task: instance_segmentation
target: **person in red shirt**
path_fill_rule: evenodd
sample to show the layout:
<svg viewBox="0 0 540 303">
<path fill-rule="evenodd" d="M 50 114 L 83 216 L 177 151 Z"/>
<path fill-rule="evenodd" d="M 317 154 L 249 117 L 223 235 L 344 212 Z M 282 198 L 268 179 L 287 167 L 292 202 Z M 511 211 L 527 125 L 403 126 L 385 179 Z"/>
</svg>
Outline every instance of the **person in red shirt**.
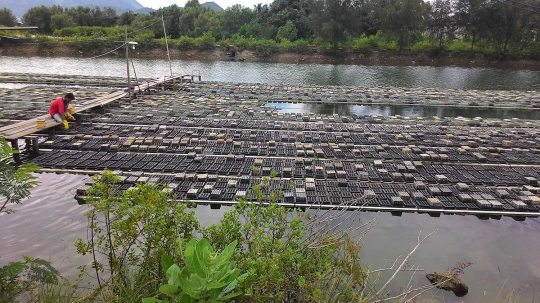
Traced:
<svg viewBox="0 0 540 303">
<path fill-rule="evenodd" d="M 68 111 L 69 104 L 76 99 L 72 93 L 67 93 L 63 98 L 59 98 L 55 100 L 51 103 L 49 112 L 51 117 L 57 122 L 63 124 L 65 130 L 69 130 L 69 125 L 67 119 L 73 120 L 74 121 L 75 119 Z"/>
</svg>

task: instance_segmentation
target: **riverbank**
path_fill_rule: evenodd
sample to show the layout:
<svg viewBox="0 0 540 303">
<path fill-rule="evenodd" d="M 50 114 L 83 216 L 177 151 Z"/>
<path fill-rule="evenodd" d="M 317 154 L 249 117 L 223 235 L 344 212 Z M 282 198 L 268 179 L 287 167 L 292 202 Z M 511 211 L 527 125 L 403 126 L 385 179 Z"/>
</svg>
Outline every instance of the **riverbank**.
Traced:
<svg viewBox="0 0 540 303">
<path fill-rule="evenodd" d="M 228 57 L 224 47 L 217 47 L 212 50 L 186 50 L 170 49 L 170 55 L 173 60 L 229 61 L 289 63 L 306 63 L 364 65 L 427 66 L 454 66 L 476 68 L 491 68 L 540 71 L 540 61 L 531 59 L 489 59 L 484 54 L 474 53 L 449 52 L 441 55 L 435 55 L 429 52 L 419 51 L 406 51 L 400 52 L 392 50 L 383 50 L 364 52 L 345 51 L 336 55 L 325 54 L 315 50 L 312 54 L 303 54 L 291 52 L 285 52 L 263 57 L 258 57 L 254 51 L 244 50 L 237 53 L 236 59 Z M 108 50 L 83 50 L 62 45 L 44 47 L 37 44 L 28 44 L 24 45 L 4 45 L 0 50 L 0 56 L 33 56 L 56 57 L 75 57 L 88 58 L 105 53 Z M 132 58 L 149 59 L 162 59 L 167 58 L 167 51 L 163 46 L 146 50 L 135 50 L 131 52 Z M 124 50 L 119 50 L 106 56 L 112 58 L 125 58 Z"/>
</svg>

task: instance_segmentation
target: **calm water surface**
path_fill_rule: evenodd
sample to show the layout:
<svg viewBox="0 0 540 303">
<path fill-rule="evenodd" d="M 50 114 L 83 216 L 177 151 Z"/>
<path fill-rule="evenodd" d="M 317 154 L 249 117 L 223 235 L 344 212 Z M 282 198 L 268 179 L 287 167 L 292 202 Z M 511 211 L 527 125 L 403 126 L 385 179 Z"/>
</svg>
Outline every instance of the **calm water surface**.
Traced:
<svg viewBox="0 0 540 303">
<path fill-rule="evenodd" d="M 431 217 L 426 214 L 404 214 L 400 217 L 393 216 L 389 213 L 368 213 L 359 214 L 358 225 L 376 219 L 376 225 L 372 228 L 364 239 L 362 251 L 363 259 L 372 268 L 383 268 L 386 262 L 391 264 L 399 256 L 405 256 L 415 245 L 420 231 L 423 235 L 438 230 L 417 251 L 411 260 L 411 265 L 417 265 L 428 271 L 443 271 L 462 261 L 467 261 L 473 263 L 461 277 L 468 285 L 470 289 L 469 294 L 462 299 L 457 298 L 451 293 L 440 291 L 433 291 L 426 294 L 425 298 L 438 302 L 493 302 L 502 286 L 506 280 L 505 293 L 514 288 L 528 285 L 521 294 L 524 301 L 531 302 L 535 287 L 540 287 L 540 260 L 537 256 L 540 246 L 538 239 L 540 228 L 540 219 L 526 219 L 523 223 L 504 217 L 500 220 L 480 220 L 474 216 L 464 216 L 444 215 L 438 218 Z M 79 237 L 86 238 L 86 219 L 82 216 L 89 206 L 77 204 L 73 198 L 76 187 L 83 184 L 88 177 L 72 175 L 40 174 L 41 185 L 32 190 L 32 198 L 15 207 L 17 213 L 13 215 L 2 215 L 0 219 L 0 244 L 1 265 L 11 261 L 19 260 L 22 255 L 29 255 L 50 260 L 64 275 L 74 278 L 78 273 L 76 266 L 91 263 L 90 257 L 77 256 L 73 243 Z M 227 208 L 212 210 L 207 206 L 200 206 L 194 210 L 203 226 L 219 222 Z M 402 276 L 392 285 L 392 289 L 397 290 L 408 283 L 409 276 Z M 413 284 L 420 287 L 428 282 L 423 273 L 415 275 Z"/>
<path fill-rule="evenodd" d="M 385 262 L 391 263 L 400 255 L 404 256 L 414 247 L 419 231 L 423 234 L 439 230 L 421 246 L 411 260 L 411 264 L 418 265 L 428 271 L 443 271 L 462 261 L 473 262 L 461 277 L 470 287 L 469 295 L 458 299 L 451 293 L 440 291 L 427 292 L 422 302 L 495 302 L 499 291 L 504 283 L 503 295 L 513 288 L 525 287 L 518 302 L 533 302 L 535 289 L 540 289 L 540 259 L 537 255 L 540 250 L 540 219 L 528 219 L 524 222 L 517 222 L 510 218 L 482 221 L 473 216 L 443 216 L 436 218 L 418 214 L 404 214 L 398 218 L 387 213 L 361 213 L 359 224 L 378 217 L 377 223 L 364 239 L 363 258 L 373 269 L 383 267 Z M 539 89 L 540 76 L 539 72 L 449 67 L 413 67 L 322 65 L 181 61 L 173 61 L 174 72 L 190 73 L 194 70 L 200 70 L 203 80 L 277 84 L 292 84 L 427 87 L 474 89 L 533 90 Z M 79 237 L 86 237 L 86 221 L 83 216 L 88 206 L 79 206 L 73 198 L 76 187 L 84 183 L 86 176 L 40 174 L 42 184 L 32 191 L 32 197 L 21 206 L 16 206 L 17 214 L 0 217 L 0 266 L 9 261 L 19 260 L 23 254 L 49 259 L 67 276 L 76 277 L 76 265 L 91 263 L 89 258 L 77 256 L 72 243 Z M 125 76 L 125 62 L 120 59 L 33 58 L 0 57 L 1 72 L 11 72 L 121 76 Z M 383 107 L 350 107 L 347 111 L 360 114 L 411 115 L 467 116 L 467 113 L 451 109 L 397 109 Z M 164 60 L 136 60 L 137 75 L 141 77 L 159 77 L 168 73 L 168 63 Z M 218 222 L 227 208 L 212 210 L 207 207 L 199 207 L 195 211 L 202 224 L 206 225 Z M 413 282 L 417 287 L 427 284 L 424 273 L 415 275 Z M 391 286 L 396 291 L 408 282 L 408 277 L 404 276 Z M 502 115 L 506 114 L 489 111 L 484 115 Z M 296 110 L 305 110 L 303 106 Z"/>
<path fill-rule="evenodd" d="M 469 118 L 481 117 L 486 118 L 508 119 L 513 118 L 526 119 L 533 120 L 540 119 L 540 111 L 532 110 L 504 110 L 496 109 L 474 108 L 431 107 L 415 106 L 377 105 L 356 105 L 338 104 L 294 103 L 290 103 L 271 102 L 266 104 L 268 106 L 274 106 L 284 113 L 310 113 L 331 115 L 335 114 L 347 116 L 355 115 L 362 116 L 366 115 L 368 116 L 381 115 L 385 117 L 397 115 L 412 117 L 428 117 L 437 116 L 442 118 L 447 117 L 451 118 L 459 116 Z"/>
<path fill-rule="evenodd" d="M 258 63 L 246 62 L 200 61 L 172 60 L 172 69 L 174 73 L 189 74 L 201 74 L 204 81 L 216 81 L 272 84 L 335 85 L 373 87 L 381 86 L 406 87 L 422 87 L 493 90 L 540 90 L 540 72 L 520 70 L 504 70 L 487 68 L 400 66 L 375 66 L 311 64 Z M 102 76 L 126 76 L 126 64 L 124 59 L 99 58 L 95 59 L 73 58 L 19 57 L 5 57 L 0 57 L 1 72 Z M 134 59 L 137 77 L 160 77 L 170 74 L 168 61 L 153 59 Z"/>
</svg>

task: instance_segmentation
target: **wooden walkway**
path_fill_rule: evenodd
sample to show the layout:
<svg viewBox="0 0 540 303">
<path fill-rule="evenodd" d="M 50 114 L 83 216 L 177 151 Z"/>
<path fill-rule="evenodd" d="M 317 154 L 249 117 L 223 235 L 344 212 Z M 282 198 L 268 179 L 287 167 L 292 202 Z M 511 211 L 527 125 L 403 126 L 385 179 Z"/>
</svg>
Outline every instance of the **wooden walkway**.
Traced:
<svg viewBox="0 0 540 303">
<path fill-rule="evenodd" d="M 0 128 L 0 136 L 7 140 L 15 140 L 59 125 L 47 112 L 47 114 L 28 120 L 13 124 Z M 97 98 L 75 103 L 75 109 L 74 113 L 79 113 L 95 107 L 102 106 L 111 103 L 128 95 L 127 91 L 119 91 Z M 183 76 L 176 76 L 172 77 L 167 77 L 157 80 L 153 80 L 145 82 L 139 84 L 140 90 L 147 90 L 151 88 L 162 86 L 181 78 Z M 47 126 L 40 128 L 37 127 L 37 120 L 44 120 Z M 135 92 L 139 89 L 135 86 Z"/>
</svg>

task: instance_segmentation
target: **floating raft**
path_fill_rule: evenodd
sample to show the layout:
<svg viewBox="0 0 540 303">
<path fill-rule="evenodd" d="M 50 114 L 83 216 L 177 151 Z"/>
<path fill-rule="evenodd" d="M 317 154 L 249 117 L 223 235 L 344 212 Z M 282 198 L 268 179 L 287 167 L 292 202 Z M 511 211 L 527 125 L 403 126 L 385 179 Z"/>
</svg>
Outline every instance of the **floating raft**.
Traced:
<svg viewBox="0 0 540 303">
<path fill-rule="evenodd" d="M 255 85 L 203 82 L 182 85 L 178 90 L 140 95 L 129 104 L 113 102 L 104 108 L 105 113 L 82 112 L 81 122 L 66 131 L 57 130 L 55 136 L 42 135 L 39 145 L 41 154 L 33 160 L 49 172 L 97 174 L 107 169 L 115 171 L 122 180 L 115 190 L 128 190 L 138 183 L 152 183 L 176 198 L 219 207 L 234 204 L 239 197 L 255 203 L 252 187 L 274 171 L 278 174 L 264 189 L 266 202 L 270 201 L 270 192 L 284 192 L 277 202 L 292 207 L 344 208 L 377 211 L 428 213 L 435 216 L 441 214 L 473 214 L 482 217 L 499 218 L 503 215 L 514 216 L 519 219 L 529 216 L 540 216 L 540 151 L 538 147 L 540 130 L 538 121 L 513 119 L 492 119 L 381 117 L 310 114 L 286 114 L 265 104 L 273 100 L 320 102 L 324 103 L 347 102 L 359 103 L 368 100 L 411 101 L 420 105 L 455 104 L 461 106 L 465 100 L 475 99 L 477 103 L 531 108 L 539 102 L 537 94 L 530 92 L 492 92 L 445 90 L 444 94 L 431 89 L 383 89 Z M 6 102 L 2 103 L 4 115 L 0 122 L 9 125 L 45 110 L 48 105 L 45 95 L 30 95 L 37 87 L 28 87 L 21 89 L 0 91 Z M 109 94 L 112 89 L 92 89 L 78 88 L 77 95 L 87 98 Z M 86 197 L 87 184 L 78 189 L 78 197 Z M 46 86 L 46 90 L 62 90 Z"/>
</svg>

